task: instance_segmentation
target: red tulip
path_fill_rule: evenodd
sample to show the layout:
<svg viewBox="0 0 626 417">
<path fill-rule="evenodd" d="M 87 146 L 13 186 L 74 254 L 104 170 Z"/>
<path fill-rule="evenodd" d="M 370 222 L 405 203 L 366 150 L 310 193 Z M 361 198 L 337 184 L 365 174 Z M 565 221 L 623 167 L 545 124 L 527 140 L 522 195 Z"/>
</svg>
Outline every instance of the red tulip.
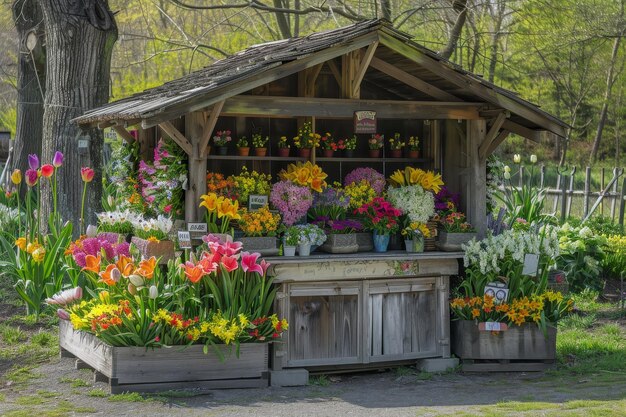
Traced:
<svg viewBox="0 0 626 417">
<path fill-rule="evenodd" d="M 44 177 L 48 178 L 52 177 L 52 176 L 54 172 L 54 168 L 52 165 L 48 164 L 44 164 L 41 168 L 41 175 Z"/>
<path fill-rule="evenodd" d="M 81 176 L 83 181 L 88 183 L 92 181 L 95 174 L 94 170 L 90 168 L 86 167 L 82 167 L 81 170 Z"/>
</svg>

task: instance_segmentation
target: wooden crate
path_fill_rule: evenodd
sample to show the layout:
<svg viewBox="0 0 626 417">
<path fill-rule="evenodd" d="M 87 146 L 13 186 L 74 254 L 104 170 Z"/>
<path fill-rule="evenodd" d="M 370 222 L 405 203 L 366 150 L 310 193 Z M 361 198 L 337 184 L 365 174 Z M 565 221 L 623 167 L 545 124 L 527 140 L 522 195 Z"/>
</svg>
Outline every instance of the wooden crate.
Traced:
<svg viewBox="0 0 626 417">
<path fill-rule="evenodd" d="M 148 392 L 173 389 L 192 388 L 251 388 L 268 386 L 267 374 L 269 362 L 268 357 L 268 344 L 241 344 L 239 358 L 235 357 L 235 346 L 219 346 L 226 360 L 221 361 L 211 347 L 207 355 L 203 353 L 203 346 L 199 345 L 180 347 L 149 349 L 138 347 L 113 347 L 101 341 L 91 334 L 75 331 L 68 321 L 61 320 L 59 325 L 60 329 L 60 345 L 63 356 L 73 355 L 96 371 L 96 376 L 108 380 L 111 394 L 130 391 Z"/>
<path fill-rule="evenodd" d="M 528 323 L 521 326 L 511 326 L 505 331 L 498 332 L 480 331 L 476 321 L 452 321 L 451 331 L 452 337 L 452 352 L 461 359 L 463 371 L 540 371 L 554 366 L 556 358 L 556 328 L 548 326 L 546 334 L 534 324 Z"/>
</svg>

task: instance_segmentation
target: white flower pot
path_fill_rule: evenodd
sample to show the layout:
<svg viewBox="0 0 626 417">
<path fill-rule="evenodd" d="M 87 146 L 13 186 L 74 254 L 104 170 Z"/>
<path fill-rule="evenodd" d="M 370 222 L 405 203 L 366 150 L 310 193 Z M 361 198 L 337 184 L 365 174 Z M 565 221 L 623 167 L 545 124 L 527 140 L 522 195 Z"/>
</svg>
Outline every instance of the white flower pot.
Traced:
<svg viewBox="0 0 626 417">
<path fill-rule="evenodd" d="M 298 250 L 299 256 L 310 256 L 311 248 L 311 244 L 301 244 L 298 246 Z"/>
<path fill-rule="evenodd" d="M 284 247 L 283 245 L 283 255 L 286 256 L 291 256 L 289 257 L 295 256 L 296 250 L 296 246 L 289 246 L 285 245 Z"/>
</svg>

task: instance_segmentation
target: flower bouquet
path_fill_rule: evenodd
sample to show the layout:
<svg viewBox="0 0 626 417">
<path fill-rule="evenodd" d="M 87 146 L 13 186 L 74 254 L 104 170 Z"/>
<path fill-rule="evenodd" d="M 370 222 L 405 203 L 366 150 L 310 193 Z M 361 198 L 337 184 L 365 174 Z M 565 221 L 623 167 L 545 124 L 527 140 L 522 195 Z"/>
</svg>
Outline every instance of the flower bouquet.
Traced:
<svg viewBox="0 0 626 417">
<path fill-rule="evenodd" d="M 398 217 L 403 213 L 388 201 L 381 197 L 375 197 L 371 203 L 365 204 L 357 209 L 356 212 L 362 220 L 364 227 L 373 232 L 374 247 L 376 252 L 385 252 L 389 243 L 389 239 L 390 235 L 397 232 L 399 228 Z"/>
<path fill-rule="evenodd" d="M 381 196 L 385 188 L 386 184 L 385 176 L 372 168 L 366 167 L 362 168 L 356 168 L 347 174 L 344 179 L 344 186 L 346 187 L 354 183 L 359 183 L 364 179 L 371 188 L 372 188 L 376 196 Z"/>
<path fill-rule="evenodd" d="M 289 164 L 287 170 L 283 170 L 278 174 L 282 181 L 290 181 L 297 185 L 307 187 L 312 191 L 321 192 L 327 185 L 325 180 L 328 176 L 322 169 L 321 167 L 308 161 L 304 163 L 298 162 L 295 164 Z"/>
<path fill-rule="evenodd" d="M 297 185 L 289 181 L 279 181 L 273 185 L 270 194 L 270 202 L 281 214 L 283 223 L 288 226 L 291 226 L 305 217 L 312 204 L 313 198 L 310 189 L 306 187 Z"/>
</svg>

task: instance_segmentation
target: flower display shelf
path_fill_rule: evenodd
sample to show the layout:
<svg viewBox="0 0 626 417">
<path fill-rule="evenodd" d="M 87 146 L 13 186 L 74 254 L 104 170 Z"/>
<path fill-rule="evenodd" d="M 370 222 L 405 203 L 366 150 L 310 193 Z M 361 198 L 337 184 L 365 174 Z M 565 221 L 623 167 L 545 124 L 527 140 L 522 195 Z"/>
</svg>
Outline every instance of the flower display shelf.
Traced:
<svg viewBox="0 0 626 417">
<path fill-rule="evenodd" d="M 437 222 L 430 219 L 426 224 L 430 231 L 431 237 L 424 239 L 424 251 L 434 251 L 437 249 L 436 245 L 436 241 L 438 232 L 437 227 Z"/>
<path fill-rule="evenodd" d="M 441 230 L 438 233 L 438 239 L 436 245 L 440 250 L 445 251 L 460 251 L 463 244 L 465 244 L 477 236 L 475 232 L 469 233 L 451 233 Z"/>
<path fill-rule="evenodd" d="M 331 234 L 327 235 L 327 239 L 325 242 L 320 248 L 323 252 L 338 254 L 355 253 L 359 250 L 359 246 L 357 242 L 357 237 L 355 233 L 351 233 L 347 234 Z"/>
<path fill-rule="evenodd" d="M 277 241 L 276 237 L 270 236 L 263 236 L 259 237 L 241 237 L 236 240 L 240 241 L 243 245 L 243 250 L 250 252 L 257 252 L 264 256 L 273 256 L 278 255 L 279 251 L 277 247 Z"/>
<path fill-rule="evenodd" d="M 167 262 L 175 257 L 175 247 L 174 242 L 169 240 L 155 241 L 151 241 L 139 238 L 140 237 L 133 236 L 131 241 L 137 248 L 144 258 L 149 258 L 153 256 L 159 260 L 159 264 L 167 264 Z"/>
<path fill-rule="evenodd" d="M 149 392 L 187 388 L 252 388 L 268 386 L 268 343 L 241 344 L 239 358 L 235 355 L 236 346 L 217 345 L 225 359 L 221 361 L 211 347 L 206 355 L 202 345 L 185 346 L 166 348 L 120 347 L 112 347 L 90 334 L 74 330 L 70 322 L 61 319 L 59 324 L 61 356 L 78 358 L 77 366 L 94 368 L 96 380 L 107 380 L 112 394 L 124 392 Z"/>
<path fill-rule="evenodd" d="M 475 372 L 520 372 L 541 371 L 555 367 L 556 356 L 556 336 L 558 330 L 554 327 L 548 326 L 545 334 L 535 323 L 527 323 L 520 326 L 511 326 L 505 331 L 494 332 L 487 330 L 479 330 L 478 322 L 465 320 L 451 322 L 452 352 L 461 359 L 462 371 Z"/>
</svg>

